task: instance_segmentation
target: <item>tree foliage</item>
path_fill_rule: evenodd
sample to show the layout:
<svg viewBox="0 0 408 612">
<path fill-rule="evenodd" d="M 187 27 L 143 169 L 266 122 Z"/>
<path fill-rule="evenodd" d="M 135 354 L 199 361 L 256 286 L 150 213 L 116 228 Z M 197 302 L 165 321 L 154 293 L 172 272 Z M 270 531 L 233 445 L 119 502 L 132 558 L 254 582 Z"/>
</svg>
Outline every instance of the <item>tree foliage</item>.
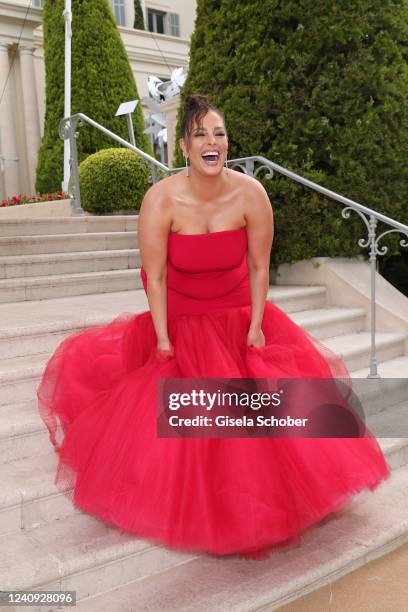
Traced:
<svg viewBox="0 0 408 612">
<path fill-rule="evenodd" d="M 135 80 L 126 51 L 109 4 L 108 0 L 72 0 L 72 83 L 71 114 L 82 112 L 125 139 L 129 140 L 126 120 L 122 117 L 114 117 L 120 102 L 139 99 Z M 43 25 L 46 80 L 46 104 L 44 133 L 39 152 L 37 168 L 36 191 L 43 192 L 59 189 L 63 178 L 63 142 L 58 133 L 59 123 L 64 114 L 64 0 L 45 0 Z M 78 163 L 100 149 L 112 147 L 114 141 L 95 128 L 87 124 L 77 129 Z M 150 140 L 144 132 L 144 122 L 140 102 L 132 116 L 137 146 L 152 155 Z"/>
<path fill-rule="evenodd" d="M 176 143 L 179 136 L 180 117 L 185 98 L 190 93 L 208 93 L 211 101 L 225 112 L 229 141 L 229 158 L 261 155 L 338 193 L 405 223 L 408 216 L 408 0 L 366 0 L 326 2 L 263 0 L 197 0 L 196 27 L 191 40 L 189 76 L 182 91 Z M 274 209 L 276 231 L 272 259 L 273 265 L 315 256 L 348 256 L 362 252 L 357 243 L 367 230 L 355 212 L 346 221 L 341 216 L 342 205 L 276 174 L 272 180 L 261 179 L 268 192 Z M 398 235 L 387 236 L 391 254 L 398 251 Z M 183 165 L 181 153 L 177 146 L 175 163 Z"/>
<path fill-rule="evenodd" d="M 142 8 L 140 2 L 140 0 L 134 0 L 134 28 L 137 29 L 145 30 L 145 26 L 143 13 Z"/>
</svg>

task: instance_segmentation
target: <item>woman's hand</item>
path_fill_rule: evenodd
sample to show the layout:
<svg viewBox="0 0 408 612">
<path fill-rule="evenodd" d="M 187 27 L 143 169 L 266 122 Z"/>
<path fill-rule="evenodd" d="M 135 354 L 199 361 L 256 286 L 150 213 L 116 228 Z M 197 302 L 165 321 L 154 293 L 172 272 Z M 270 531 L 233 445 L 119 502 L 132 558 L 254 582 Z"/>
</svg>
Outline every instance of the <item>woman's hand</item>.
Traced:
<svg viewBox="0 0 408 612">
<path fill-rule="evenodd" d="M 262 330 L 257 330 L 257 331 L 249 329 L 247 337 L 247 346 L 251 346 L 260 347 L 265 346 L 265 342 L 266 343 L 264 334 Z"/>
<path fill-rule="evenodd" d="M 166 357 L 173 357 L 174 355 L 174 348 L 172 344 L 169 339 L 164 339 L 166 340 L 158 340 L 157 343 L 157 353 L 159 356 Z"/>
</svg>

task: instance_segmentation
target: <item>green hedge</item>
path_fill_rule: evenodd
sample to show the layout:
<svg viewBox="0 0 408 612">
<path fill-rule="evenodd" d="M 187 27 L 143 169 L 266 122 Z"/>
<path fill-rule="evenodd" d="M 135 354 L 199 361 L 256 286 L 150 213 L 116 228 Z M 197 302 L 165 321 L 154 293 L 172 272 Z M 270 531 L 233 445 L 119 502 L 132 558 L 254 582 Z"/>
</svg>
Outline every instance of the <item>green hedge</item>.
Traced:
<svg viewBox="0 0 408 612">
<path fill-rule="evenodd" d="M 87 157 L 79 166 L 80 191 L 82 207 L 87 212 L 98 214 L 119 211 L 139 209 L 145 193 L 150 186 L 149 180 L 151 172 L 150 165 L 146 161 L 130 150 L 125 148 L 111 148 L 102 150 Z"/>
<path fill-rule="evenodd" d="M 261 155 L 315 182 L 404 223 L 408 223 L 408 6 L 408 0 L 366 0 L 326 2 L 262 0 L 244 1 L 197 0 L 196 27 L 191 40 L 189 74 L 181 94 L 176 137 L 175 165 L 183 166 L 182 154 L 178 147 L 181 113 L 186 96 L 193 93 L 208 93 L 211 101 L 225 112 L 229 141 L 229 158 Z M 366 236 L 366 229 L 356 212 L 347 221 L 341 217 L 341 205 L 276 174 L 273 180 L 261 179 L 269 194 L 275 213 L 276 232 L 272 255 L 272 266 L 314 256 L 349 256 L 368 252 L 357 245 L 358 238 Z M 398 235 L 389 235 L 383 244 L 390 245 L 389 256 L 399 251 Z"/>
</svg>

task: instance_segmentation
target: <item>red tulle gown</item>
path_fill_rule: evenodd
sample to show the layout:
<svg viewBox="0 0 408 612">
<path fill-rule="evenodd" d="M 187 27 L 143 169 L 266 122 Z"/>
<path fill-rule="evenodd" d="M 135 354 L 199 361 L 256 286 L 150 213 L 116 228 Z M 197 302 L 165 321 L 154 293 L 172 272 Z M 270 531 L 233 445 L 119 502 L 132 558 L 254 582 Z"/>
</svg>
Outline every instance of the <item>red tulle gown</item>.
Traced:
<svg viewBox="0 0 408 612">
<path fill-rule="evenodd" d="M 123 312 L 108 324 L 87 328 L 62 341 L 47 363 L 37 392 L 39 409 L 59 458 L 55 484 L 82 510 L 139 537 L 180 550 L 206 552 L 214 555 L 239 554 L 256 558 L 290 542 L 299 544 L 304 531 L 344 504 L 348 498 L 367 487 L 373 490 L 391 471 L 374 436 L 362 438 L 159 438 L 157 434 L 157 378 L 208 377 L 349 377 L 343 362 L 297 325 L 274 304 L 266 301 L 262 326 L 266 341 L 265 347 L 246 347 L 246 339 L 251 317 L 246 228 L 201 234 L 169 234 L 167 270 L 168 330 L 175 356 L 158 354 L 150 310 L 138 314 Z M 146 291 L 146 275 L 142 267 L 141 274 Z"/>
</svg>

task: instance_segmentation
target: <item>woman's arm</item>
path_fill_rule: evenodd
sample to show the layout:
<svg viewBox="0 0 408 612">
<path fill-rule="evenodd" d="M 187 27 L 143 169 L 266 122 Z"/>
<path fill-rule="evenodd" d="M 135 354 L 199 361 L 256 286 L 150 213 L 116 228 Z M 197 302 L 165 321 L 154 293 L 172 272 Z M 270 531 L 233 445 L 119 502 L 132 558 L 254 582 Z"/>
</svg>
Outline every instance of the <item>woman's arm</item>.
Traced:
<svg viewBox="0 0 408 612">
<path fill-rule="evenodd" d="M 247 341 L 248 345 L 262 346 L 266 343 L 261 327 L 265 303 L 269 286 L 269 275 L 270 255 L 274 233 L 273 210 L 267 192 L 259 181 L 252 179 L 256 182 L 251 184 L 251 195 L 248 199 L 246 211 L 246 219 L 248 242 L 248 260 L 251 301 L 251 321 Z"/>
<path fill-rule="evenodd" d="M 162 189 L 158 184 L 151 187 L 145 194 L 140 210 L 138 226 L 139 244 L 142 262 L 147 278 L 147 296 L 157 339 L 157 348 L 163 351 L 173 350 L 168 336 L 167 319 L 167 286 L 166 282 L 167 262 L 167 247 L 168 235 L 171 224 L 170 209 L 162 195 Z"/>
</svg>

